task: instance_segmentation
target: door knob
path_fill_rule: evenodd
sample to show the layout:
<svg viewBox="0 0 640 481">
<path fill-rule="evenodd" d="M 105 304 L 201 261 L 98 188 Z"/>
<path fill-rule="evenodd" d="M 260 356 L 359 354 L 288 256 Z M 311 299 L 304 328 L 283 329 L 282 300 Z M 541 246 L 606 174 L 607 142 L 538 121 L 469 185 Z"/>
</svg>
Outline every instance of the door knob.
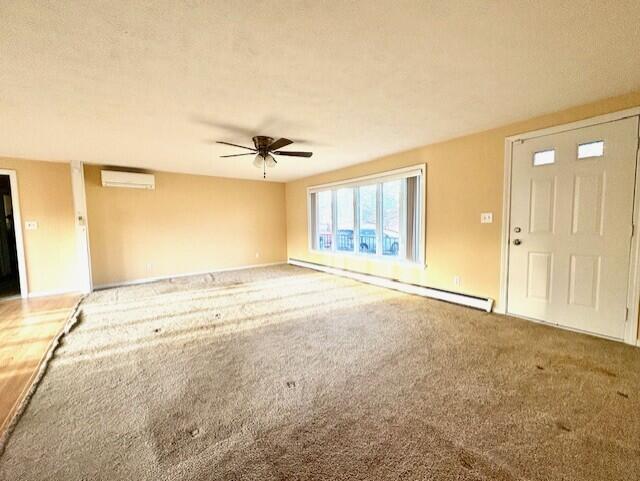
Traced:
<svg viewBox="0 0 640 481">
<path fill-rule="evenodd" d="M 521 240 L 519 239 L 514 239 L 513 242 L 513 244 L 517 246 L 521 244 Z"/>
</svg>

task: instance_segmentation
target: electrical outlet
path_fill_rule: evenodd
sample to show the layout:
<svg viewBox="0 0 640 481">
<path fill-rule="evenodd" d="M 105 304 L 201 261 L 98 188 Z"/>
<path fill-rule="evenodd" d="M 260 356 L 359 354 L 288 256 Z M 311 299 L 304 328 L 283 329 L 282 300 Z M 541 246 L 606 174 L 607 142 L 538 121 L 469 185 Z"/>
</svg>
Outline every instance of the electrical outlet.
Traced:
<svg viewBox="0 0 640 481">
<path fill-rule="evenodd" d="M 255 255 L 256 258 L 259 258 L 260 257 L 260 253 L 258 252 L 256 252 Z"/>
<path fill-rule="evenodd" d="M 453 279 L 453 284 L 457 287 L 459 287 L 461 284 L 461 280 L 460 276 L 456 275 Z"/>
<path fill-rule="evenodd" d="M 38 222 L 36 221 L 27 221 L 26 220 L 25 225 L 26 230 L 37 230 L 38 228 Z"/>
<path fill-rule="evenodd" d="M 489 224 L 493 222 L 493 219 L 492 212 L 484 212 L 486 213 L 481 213 L 481 223 L 484 224 Z"/>
</svg>

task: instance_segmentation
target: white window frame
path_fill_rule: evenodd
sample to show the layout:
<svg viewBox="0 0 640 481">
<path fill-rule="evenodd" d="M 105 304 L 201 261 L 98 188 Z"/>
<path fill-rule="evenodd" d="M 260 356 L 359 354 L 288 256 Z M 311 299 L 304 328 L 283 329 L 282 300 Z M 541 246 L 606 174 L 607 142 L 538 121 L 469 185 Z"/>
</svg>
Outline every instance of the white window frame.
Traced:
<svg viewBox="0 0 640 481">
<path fill-rule="evenodd" d="M 335 192 L 331 192 L 331 221 L 332 249 L 321 249 L 313 247 L 314 252 L 329 253 L 333 252 L 335 243 L 335 231 L 336 233 L 335 223 L 337 218 L 335 204 Z M 308 202 L 308 212 L 307 216 L 308 222 L 308 234 L 312 246 L 314 243 L 312 224 L 308 221 L 312 218 L 310 214 L 311 208 L 310 193 L 307 194 Z M 315 211 L 313 218 L 315 218 L 317 224 L 319 216 L 319 204 L 318 199 L 316 196 Z M 320 234 L 316 226 L 316 237 Z"/>
<path fill-rule="evenodd" d="M 352 257 L 379 261 L 401 263 L 426 267 L 426 164 L 420 164 L 407 167 L 356 178 L 307 187 L 307 221 L 308 229 L 307 234 L 309 251 L 316 254 L 344 257 Z M 382 183 L 395 180 L 404 179 L 418 175 L 418 197 L 417 204 L 419 220 L 418 235 L 418 260 L 406 260 L 406 211 L 407 207 L 406 190 L 406 183 L 401 183 L 400 224 L 404 235 L 400 235 L 398 256 L 383 255 L 383 244 L 384 234 L 383 230 Z M 360 220 L 359 215 L 359 187 L 372 184 L 377 184 L 376 253 L 361 253 L 359 249 Z M 342 188 L 353 188 L 354 216 L 354 251 L 342 251 L 337 249 L 337 214 L 336 191 Z M 311 194 L 329 190 L 332 192 L 332 248 L 323 250 L 315 247 L 314 230 L 312 224 L 312 219 L 318 219 L 318 204 L 316 200 L 316 212 L 311 216 Z"/>
</svg>

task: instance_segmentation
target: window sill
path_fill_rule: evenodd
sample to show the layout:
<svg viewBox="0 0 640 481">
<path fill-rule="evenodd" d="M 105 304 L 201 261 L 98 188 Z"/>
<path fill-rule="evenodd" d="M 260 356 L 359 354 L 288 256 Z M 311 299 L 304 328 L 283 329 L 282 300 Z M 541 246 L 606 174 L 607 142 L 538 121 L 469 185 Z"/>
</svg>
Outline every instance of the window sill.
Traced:
<svg viewBox="0 0 640 481">
<path fill-rule="evenodd" d="M 390 256 L 385 256 L 355 253 L 346 251 L 334 251 L 313 249 L 309 249 L 309 253 L 316 255 L 325 255 L 340 258 L 345 258 L 362 261 L 371 261 L 383 264 L 396 264 L 403 267 L 419 269 L 426 269 L 427 267 L 426 263 L 415 261 L 411 261 L 404 259 L 395 258 Z"/>
</svg>

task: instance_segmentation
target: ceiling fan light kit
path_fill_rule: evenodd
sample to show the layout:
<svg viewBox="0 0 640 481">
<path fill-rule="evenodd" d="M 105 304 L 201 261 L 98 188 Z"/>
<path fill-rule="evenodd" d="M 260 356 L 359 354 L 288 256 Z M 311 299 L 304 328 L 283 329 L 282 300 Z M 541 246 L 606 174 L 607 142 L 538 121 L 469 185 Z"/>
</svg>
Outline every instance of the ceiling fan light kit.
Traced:
<svg viewBox="0 0 640 481">
<path fill-rule="evenodd" d="M 256 154 L 253 163 L 254 167 L 263 169 L 263 178 L 266 178 L 266 169 L 276 167 L 277 161 L 272 154 L 285 156 L 302 157 L 308 158 L 312 156 L 312 152 L 285 151 L 278 150 L 293 143 L 290 139 L 282 138 L 275 140 L 272 137 L 264 136 L 253 136 L 254 148 L 244 146 L 223 141 L 217 141 L 217 143 L 240 148 L 250 151 L 237 154 L 225 155 L 221 156 L 222 158 L 233 157 Z"/>
<path fill-rule="evenodd" d="M 268 168 L 275 167 L 277 161 L 269 154 L 265 155 L 267 156 L 263 158 L 262 154 L 257 154 L 252 164 L 257 168 L 262 168 L 266 166 Z"/>
</svg>

